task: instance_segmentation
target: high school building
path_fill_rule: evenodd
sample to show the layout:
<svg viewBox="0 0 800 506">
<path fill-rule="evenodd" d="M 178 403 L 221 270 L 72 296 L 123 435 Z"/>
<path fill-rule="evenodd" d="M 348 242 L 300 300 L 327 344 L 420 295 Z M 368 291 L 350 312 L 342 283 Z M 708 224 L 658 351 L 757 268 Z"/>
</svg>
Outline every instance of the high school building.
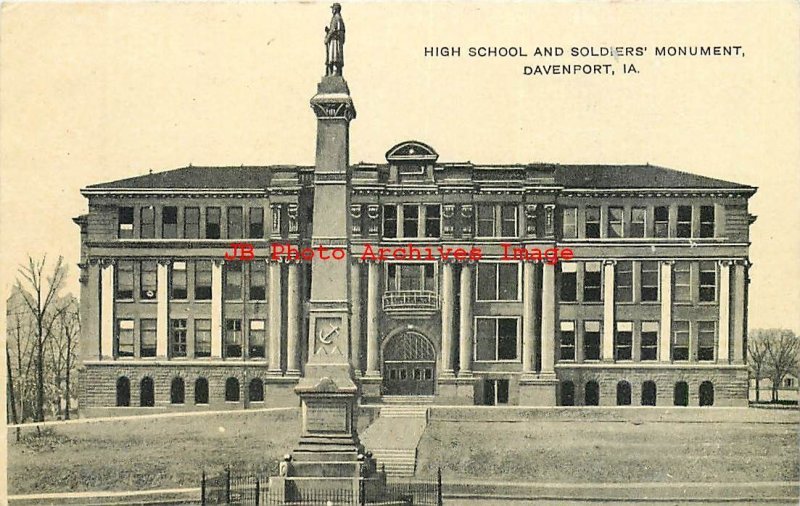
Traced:
<svg viewBox="0 0 800 506">
<path fill-rule="evenodd" d="M 364 402 L 405 395 L 443 404 L 728 406 L 748 403 L 746 357 L 749 225 L 754 221 L 746 205 L 756 188 L 650 165 L 617 166 L 540 164 L 498 165 L 440 161 L 433 147 L 418 141 L 401 142 L 387 151 L 383 163 L 348 165 L 346 136 L 339 147 L 318 143 L 318 151 L 345 164 L 346 178 L 311 166 L 189 167 L 88 186 L 81 191 L 88 200 L 88 213 L 74 219 L 81 229 L 81 385 L 79 399 L 84 416 L 159 409 L 181 410 L 297 405 L 296 387 L 314 342 L 331 343 L 341 333 Z M 322 215 L 329 222 L 347 224 L 348 238 L 331 242 L 350 251 L 341 262 L 349 280 L 342 305 L 349 314 L 344 325 L 317 320 L 310 333 L 312 263 L 270 258 L 270 245 L 314 246 L 312 231 Z M 361 261 L 365 248 L 409 247 L 481 249 L 480 260 L 402 259 Z M 312 101 L 322 136 L 332 124 L 345 129 L 356 115 L 348 94 Z M 508 245 L 530 251 L 571 248 L 575 258 L 555 263 L 507 257 Z M 339 184 L 346 193 L 347 206 L 334 208 L 314 199 L 315 187 Z M 225 259 L 232 243 L 252 243 L 256 258 L 246 261 Z"/>
</svg>

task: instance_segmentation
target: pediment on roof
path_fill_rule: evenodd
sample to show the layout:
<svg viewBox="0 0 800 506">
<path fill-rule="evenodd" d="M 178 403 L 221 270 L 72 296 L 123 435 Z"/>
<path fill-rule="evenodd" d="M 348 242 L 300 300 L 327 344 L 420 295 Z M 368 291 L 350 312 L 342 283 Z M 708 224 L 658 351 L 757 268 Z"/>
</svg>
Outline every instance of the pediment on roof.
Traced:
<svg viewBox="0 0 800 506">
<path fill-rule="evenodd" d="M 432 147 L 424 143 L 417 141 L 406 141 L 396 145 L 387 151 L 386 158 L 389 163 L 424 161 L 432 163 L 438 159 L 438 155 Z"/>
</svg>

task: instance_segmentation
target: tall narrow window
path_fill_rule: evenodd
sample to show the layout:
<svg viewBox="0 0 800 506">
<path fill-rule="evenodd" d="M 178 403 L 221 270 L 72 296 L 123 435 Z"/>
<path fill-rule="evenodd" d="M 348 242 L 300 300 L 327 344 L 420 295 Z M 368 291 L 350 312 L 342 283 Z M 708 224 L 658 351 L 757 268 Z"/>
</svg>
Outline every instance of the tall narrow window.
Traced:
<svg viewBox="0 0 800 506">
<path fill-rule="evenodd" d="M 571 238 L 577 238 L 577 208 L 573 207 L 565 207 L 562 212 L 562 238 L 566 239 Z"/>
<path fill-rule="evenodd" d="M 140 407 L 153 407 L 155 403 L 154 402 L 154 383 L 151 377 L 145 377 L 141 380 L 140 387 Z"/>
<path fill-rule="evenodd" d="M 477 271 L 477 300 L 497 301 L 500 300 L 519 300 L 518 264 L 514 263 L 479 263 Z"/>
<path fill-rule="evenodd" d="M 659 265 L 657 261 L 641 261 L 641 301 L 648 302 L 658 301 L 659 295 Z"/>
<path fill-rule="evenodd" d="M 676 302 L 692 302 L 691 289 L 691 263 L 684 261 L 677 261 L 674 266 L 674 270 L 673 274 L 674 278 L 674 297 Z"/>
<path fill-rule="evenodd" d="M 146 206 L 141 208 L 140 217 L 140 238 L 155 238 L 155 208 L 152 206 Z"/>
<path fill-rule="evenodd" d="M 201 377 L 196 380 L 195 385 L 195 404 L 208 404 L 209 400 L 209 390 L 208 383 L 207 379 Z"/>
<path fill-rule="evenodd" d="M 669 206 L 656 206 L 654 209 L 654 236 L 657 238 L 665 238 L 669 237 Z"/>
<path fill-rule="evenodd" d="M 697 321 L 698 343 L 698 361 L 713 361 L 715 357 L 716 327 L 714 321 Z"/>
<path fill-rule="evenodd" d="M 571 361 L 575 359 L 575 325 L 573 321 L 560 321 L 560 360 L 565 361 Z"/>
<path fill-rule="evenodd" d="M 134 356 L 134 320 L 128 319 L 117 319 L 117 356 L 121 358 Z"/>
<path fill-rule="evenodd" d="M 623 222 L 624 210 L 622 207 L 608 207 L 608 220 L 607 237 L 612 238 L 619 238 L 624 237 L 624 220 Z"/>
<path fill-rule="evenodd" d="M 140 298 L 143 300 L 155 300 L 157 293 L 157 270 L 158 266 L 156 261 L 142 261 L 140 265 Z"/>
<path fill-rule="evenodd" d="M 583 298 L 583 302 L 597 302 L 601 301 L 601 266 L 600 262 L 584 262 L 584 275 Z"/>
<path fill-rule="evenodd" d="M 201 358 L 210 357 L 211 353 L 211 320 L 207 319 L 195 319 L 195 357 Z"/>
<path fill-rule="evenodd" d="M 500 233 L 501 237 L 515 237 L 518 235 L 517 228 L 517 213 L 518 209 L 516 205 L 500 205 Z"/>
<path fill-rule="evenodd" d="M 600 321 L 584 321 L 584 328 L 583 342 L 584 348 L 584 360 L 600 360 L 600 341 L 601 337 L 600 330 Z"/>
<path fill-rule="evenodd" d="M 116 281 L 115 296 L 116 300 L 133 300 L 134 280 L 134 269 L 132 261 L 118 261 L 116 273 Z"/>
<path fill-rule="evenodd" d="M 705 262 L 700 262 L 699 285 L 699 300 L 702 302 L 714 302 L 716 299 L 716 263 L 712 261 L 707 261 Z"/>
<path fill-rule="evenodd" d="M 171 295 L 171 299 L 176 300 L 183 300 L 187 299 L 187 276 L 186 261 L 177 261 L 172 264 L 171 271 L 171 281 L 170 285 Z"/>
<path fill-rule="evenodd" d="M 116 407 L 130 407 L 130 382 L 128 378 L 124 376 L 117 378 L 116 389 Z"/>
<path fill-rule="evenodd" d="M 242 356 L 242 334 L 241 319 L 226 319 L 225 324 L 225 332 L 224 336 L 225 354 L 225 358 L 236 358 Z"/>
<path fill-rule="evenodd" d="M 240 398 L 240 388 L 238 379 L 231 377 L 226 380 L 225 387 L 225 401 L 230 402 L 238 402 Z"/>
<path fill-rule="evenodd" d="M 242 300 L 242 262 L 234 261 L 236 262 L 226 262 L 224 265 L 225 282 L 224 289 L 224 300 Z"/>
<path fill-rule="evenodd" d="M 189 239 L 196 239 L 200 238 L 200 211 L 198 207 L 186 207 L 184 210 L 184 238 Z"/>
<path fill-rule="evenodd" d="M 441 207 L 437 204 L 435 205 L 426 205 L 425 208 L 426 212 L 425 219 L 425 237 L 440 237 L 441 233 Z"/>
<path fill-rule="evenodd" d="M 265 358 L 265 346 L 266 340 L 265 321 L 263 320 L 250 320 L 249 325 L 249 358 Z"/>
<path fill-rule="evenodd" d="M 624 303 L 625 302 L 633 302 L 633 270 L 632 261 L 619 261 L 616 266 L 616 269 L 614 277 L 614 283 L 615 301 Z"/>
<path fill-rule="evenodd" d="M 118 210 L 118 238 L 125 239 L 133 238 L 134 220 L 134 207 L 120 207 Z"/>
<path fill-rule="evenodd" d="M 397 209 L 396 205 L 383 205 L 383 238 L 397 238 Z"/>
<path fill-rule="evenodd" d="M 674 321 L 672 327 L 673 332 L 672 347 L 672 357 L 674 361 L 689 361 L 689 355 L 690 325 L 688 321 Z"/>
<path fill-rule="evenodd" d="M 680 205 L 677 209 L 677 217 L 676 234 L 678 238 L 690 238 L 692 235 L 692 207 L 687 205 Z"/>
<path fill-rule="evenodd" d="M 140 319 L 140 357 L 147 358 L 154 357 L 156 356 L 157 324 L 157 319 Z"/>
<path fill-rule="evenodd" d="M 475 356 L 476 361 L 516 360 L 518 355 L 517 351 L 518 333 L 518 320 L 514 318 L 488 318 L 480 317 L 476 319 Z"/>
<path fill-rule="evenodd" d="M 177 211 L 177 207 L 173 206 L 166 206 L 162 208 L 162 238 L 177 238 L 178 220 Z"/>
<path fill-rule="evenodd" d="M 260 300 L 266 300 L 267 271 L 265 262 L 259 261 L 253 261 L 249 263 L 250 274 L 249 279 L 249 300 L 253 301 Z"/>
<path fill-rule="evenodd" d="M 186 357 L 187 353 L 187 319 L 171 319 L 170 346 L 170 357 Z"/>
<path fill-rule="evenodd" d="M 632 360 L 632 339 L 633 335 L 632 322 L 621 321 L 616 323 L 616 332 L 614 340 L 615 356 L 615 360 L 621 361 Z"/>
<path fill-rule="evenodd" d="M 414 204 L 410 205 L 403 205 L 403 236 L 405 237 L 412 238 L 419 237 L 419 206 Z"/>
<path fill-rule="evenodd" d="M 482 237 L 491 237 L 495 236 L 495 207 L 492 205 L 481 204 L 476 206 L 477 236 Z"/>
<path fill-rule="evenodd" d="M 172 380 L 171 384 L 170 395 L 170 404 L 184 404 L 185 400 L 185 384 L 182 378 L 177 377 Z"/>
<path fill-rule="evenodd" d="M 227 207 L 227 237 L 230 239 L 239 239 L 243 238 L 243 207 Z"/>
<path fill-rule="evenodd" d="M 641 322 L 641 339 L 640 356 L 642 361 L 653 361 L 657 359 L 658 334 L 659 326 L 659 322 Z"/>
<path fill-rule="evenodd" d="M 635 238 L 641 238 L 645 237 L 646 223 L 646 207 L 631 207 L 631 213 L 630 232 L 629 236 Z"/>
<path fill-rule="evenodd" d="M 255 378 L 250 381 L 248 391 L 248 398 L 250 402 L 264 402 L 264 397 L 263 382 L 260 378 Z"/>
<path fill-rule="evenodd" d="M 585 238 L 600 238 L 600 208 L 595 206 L 587 206 L 585 209 Z"/>
<path fill-rule="evenodd" d="M 573 302 L 577 301 L 577 263 L 563 262 L 560 265 L 560 300 L 563 302 Z"/>
<path fill-rule="evenodd" d="M 220 239 L 221 235 L 220 229 L 221 217 L 221 211 L 219 207 L 208 207 L 206 211 L 205 237 L 208 239 Z"/>
<path fill-rule="evenodd" d="M 700 206 L 700 225 L 699 236 L 702 238 L 712 238 L 715 234 L 715 209 L 713 205 L 709 206 Z"/>
<path fill-rule="evenodd" d="M 248 237 L 259 239 L 264 237 L 264 211 L 262 207 L 251 207 L 249 210 L 249 218 Z"/>
<path fill-rule="evenodd" d="M 210 261 L 204 260 L 200 260 L 195 263 L 195 300 L 210 300 L 212 297 L 212 266 Z"/>
</svg>

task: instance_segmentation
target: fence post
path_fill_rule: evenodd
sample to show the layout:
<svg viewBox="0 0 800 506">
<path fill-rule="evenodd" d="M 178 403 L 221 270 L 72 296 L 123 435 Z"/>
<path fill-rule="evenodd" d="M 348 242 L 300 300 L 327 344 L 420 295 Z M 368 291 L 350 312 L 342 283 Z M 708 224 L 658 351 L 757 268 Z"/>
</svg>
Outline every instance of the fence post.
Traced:
<svg viewBox="0 0 800 506">
<path fill-rule="evenodd" d="M 366 485 L 364 477 L 359 477 L 359 491 L 358 504 L 361 506 L 366 506 Z"/>
<path fill-rule="evenodd" d="M 437 471 L 437 506 L 443 506 L 442 480 L 441 467 L 439 467 Z"/>
<path fill-rule="evenodd" d="M 260 504 L 260 484 L 259 479 L 260 478 L 256 477 L 255 490 L 255 506 L 259 506 Z"/>
<path fill-rule="evenodd" d="M 226 469 L 226 504 L 230 504 L 231 500 L 231 471 L 229 466 L 227 466 Z"/>
<path fill-rule="evenodd" d="M 202 470 L 201 483 L 201 506 L 205 506 L 206 502 L 206 477 L 204 469 Z"/>
</svg>

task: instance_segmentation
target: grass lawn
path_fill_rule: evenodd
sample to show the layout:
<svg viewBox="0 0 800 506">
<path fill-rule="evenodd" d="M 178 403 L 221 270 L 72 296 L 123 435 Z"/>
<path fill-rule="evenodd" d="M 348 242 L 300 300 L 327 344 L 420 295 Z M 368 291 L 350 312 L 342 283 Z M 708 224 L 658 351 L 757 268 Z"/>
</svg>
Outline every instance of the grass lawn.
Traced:
<svg viewBox="0 0 800 506">
<path fill-rule="evenodd" d="M 577 410 L 574 415 L 562 414 L 558 420 L 543 416 L 539 419 L 508 421 L 431 421 L 418 446 L 417 475 L 435 476 L 437 466 L 441 466 L 444 479 L 561 482 L 706 482 L 741 482 L 798 480 L 800 460 L 798 453 L 797 412 L 768 413 L 763 416 L 770 422 L 758 421 L 760 413 L 753 410 L 731 411 L 708 422 L 700 412 L 696 421 L 688 410 L 674 420 L 632 416 L 627 420 L 594 420 L 584 415 L 587 410 Z"/>
</svg>

